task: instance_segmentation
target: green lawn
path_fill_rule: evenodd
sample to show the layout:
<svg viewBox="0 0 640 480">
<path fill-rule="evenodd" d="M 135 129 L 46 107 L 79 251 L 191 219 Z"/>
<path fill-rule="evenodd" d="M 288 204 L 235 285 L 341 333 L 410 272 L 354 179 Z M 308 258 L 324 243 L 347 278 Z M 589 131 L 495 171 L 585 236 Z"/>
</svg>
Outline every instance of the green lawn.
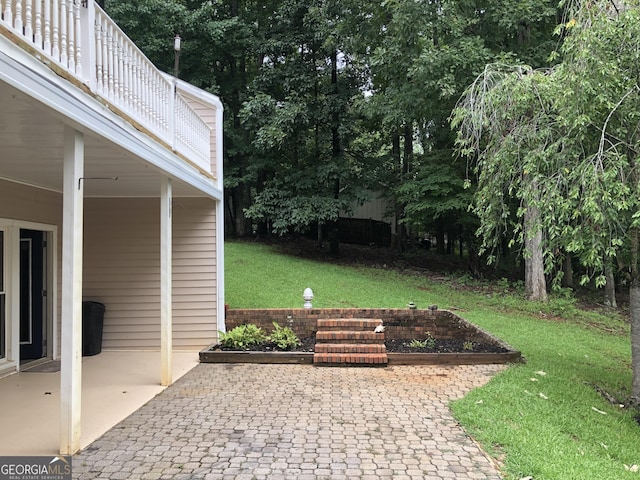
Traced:
<svg viewBox="0 0 640 480">
<path fill-rule="evenodd" d="M 632 412 L 606 401 L 596 388 L 601 389 L 618 398 L 627 398 L 631 381 L 630 342 L 627 322 L 618 315 L 580 311 L 569 296 L 556 296 L 547 304 L 531 304 L 505 282 L 484 284 L 448 275 L 434 280 L 418 274 L 405 275 L 381 268 L 341 266 L 284 255 L 269 246 L 228 241 L 225 245 L 226 301 L 231 308 L 302 308 L 302 292 L 307 286 L 314 290 L 313 307 L 374 307 L 403 308 L 412 300 L 420 309 L 436 303 L 441 309 L 455 309 L 458 314 L 494 334 L 521 351 L 527 360 L 526 364 L 512 366 L 489 383 L 451 405 L 455 416 L 484 447 L 502 463 L 505 478 L 518 479 L 529 476 L 536 480 L 588 479 L 599 480 L 640 479 L 640 473 L 627 471 L 624 466 L 640 465 L 640 426 L 634 421 Z"/>
</svg>

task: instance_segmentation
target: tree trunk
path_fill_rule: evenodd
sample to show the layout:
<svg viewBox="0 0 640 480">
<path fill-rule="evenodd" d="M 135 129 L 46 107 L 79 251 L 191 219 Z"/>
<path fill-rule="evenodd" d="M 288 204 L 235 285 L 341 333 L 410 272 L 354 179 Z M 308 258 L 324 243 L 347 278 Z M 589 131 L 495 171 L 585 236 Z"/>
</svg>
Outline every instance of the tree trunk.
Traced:
<svg viewBox="0 0 640 480">
<path fill-rule="evenodd" d="M 401 141 L 400 134 L 393 136 L 392 143 L 392 156 L 399 169 L 398 185 L 404 183 L 410 170 L 413 154 L 413 126 L 412 121 L 408 121 L 404 127 L 402 135 L 402 141 L 403 149 L 401 153 Z M 400 253 L 404 254 L 408 244 L 408 230 L 406 224 L 398 220 L 404 220 L 406 204 L 397 201 L 395 205 L 396 219 L 396 231 L 397 249 Z"/>
<path fill-rule="evenodd" d="M 546 282 L 544 272 L 544 262 L 542 248 L 542 232 L 539 221 L 540 215 L 539 209 L 534 206 L 529 206 L 526 210 L 524 219 L 525 229 L 525 291 L 528 298 L 534 301 L 547 301 Z"/>
<path fill-rule="evenodd" d="M 630 309 L 631 331 L 632 368 L 632 379 L 631 404 L 637 407 L 640 407 L 640 283 L 634 281 L 630 288 Z"/>
<path fill-rule="evenodd" d="M 605 299 L 604 301 L 605 305 L 613 308 L 617 308 L 616 294 L 615 287 L 615 280 L 613 266 L 613 262 L 611 258 L 606 258 L 605 260 L 604 269 L 606 281 L 604 290 L 605 294 Z"/>
<path fill-rule="evenodd" d="M 436 243 L 437 241 L 436 249 L 437 254 L 445 254 L 445 229 L 443 224 L 441 220 L 439 220 L 436 227 Z"/>
<path fill-rule="evenodd" d="M 572 259 L 569 253 L 565 252 L 563 262 L 563 274 L 561 283 L 562 287 L 574 289 L 574 279 Z"/>
<path fill-rule="evenodd" d="M 317 239 L 316 248 L 320 251 L 323 247 L 323 225 L 322 223 L 318 221 L 317 224 Z"/>
<path fill-rule="evenodd" d="M 630 304 L 631 340 L 632 362 L 632 377 L 631 404 L 640 408 L 640 282 L 638 268 L 639 235 L 637 227 L 631 230 L 631 271 Z"/>
<path fill-rule="evenodd" d="M 247 219 L 244 214 L 244 209 L 248 207 L 250 202 L 250 194 L 248 186 L 245 184 L 241 184 L 232 189 L 231 193 L 232 201 L 232 208 L 233 232 L 234 236 L 240 238 L 245 237 L 251 234 L 251 220 Z"/>
<path fill-rule="evenodd" d="M 404 253 L 404 249 L 406 241 L 406 230 L 404 225 L 401 221 L 404 216 L 404 210 L 403 205 L 396 201 L 395 206 L 396 230 L 395 247 L 400 253 Z M 402 168 L 401 166 L 402 162 L 400 143 L 400 134 L 395 134 L 392 138 L 392 156 L 393 160 L 400 170 L 401 173 Z"/>
<path fill-rule="evenodd" d="M 341 142 L 339 133 L 340 115 L 337 107 L 338 83 L 337 50 L 331 52 L 331 76 L 332 92 L 336 99 L 333 107 L 332 120 L 332 160 L 335 161 L 339 160 L 341 156 Z M 330 251 L 334 256 L 338 256 L 340 248 L 339 229 L 339 220 L 337 219 L 332 225 L 332 231 L 330 235 Z M 337 177 L 334 181 L 334 198 L 338 200 L 340 193 L 340 179 Z"/>
</svg>

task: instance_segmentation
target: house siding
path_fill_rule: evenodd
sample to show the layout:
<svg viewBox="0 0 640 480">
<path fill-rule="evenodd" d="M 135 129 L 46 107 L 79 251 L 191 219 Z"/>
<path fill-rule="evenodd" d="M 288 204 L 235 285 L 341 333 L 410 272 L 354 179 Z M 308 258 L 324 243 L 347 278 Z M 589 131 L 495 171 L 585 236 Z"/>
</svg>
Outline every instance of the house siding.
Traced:
<svg viewBox="0 0 640 480">
<path fill-rule="evenodd" d="M 59 193 L 27 186 L 17 183 L 11 182 L 4 180 L 0 180 L 0 218 L 4 218 L 18 220 L 34 222 L 53 225 L 60 225 L 62 220 L 62 195 Z"/>
<path fill-rule="evenodd" d="M 395 233 L 395 215 L 388 200 L 374 192 L 371 199 L 363 205 L 354 205 L 352 213 L 340 212 L 340 216 L 348 218 L 372 219 L 373 220 L 388 222 L 392 228 L 392 233 Z"/>
<path fill-rule="evenodd" d="M 217 130 L 216 110 L 209 105 L 203 103 L 194 98 L 186 92 L 180 92 L 194 110 L 211 129 L 211 149 L 210 164 L 211 172 L 215 177 L 219 176 L 221 172 L 217 172 L 216 161 L 217 143 L 216 128 Z"/>
<path fill-rule="evenodd" d="M 84 238 L 83 299 L 105 303 L 103 349 L 160 349 L 160 242 L 159 199 L 147 198 L 108 199 L 86 198 L 84 206 L 85 229 Z M 213 342 L 217 336 L 216 317 L 216 228 L 215 201 L 204 198 L 174 198 L 173 217 L 173 348 L 178 349 L 199 349 Z M 0 180 L 0 218 L 28 222 L 34 222 L 58 227 L 56 278 L 57 286 L 61 284 L 62 264 L 62 194 L 3 180 Z M 56 325 L 56 344 L 60 346 L 62 289 L 57 287 L 57 308 L 54 321 Z"/>
<path fill-rule="evenodd" d="M 85 300 L 97 301 L 106 305 L 103 336 L 103 349 L 158 349 L 160 345 L 160 212 L 158 199 L 85 199 L 85 236 L 84 285 L 83 296 Z M 216 335 L 216 292 L 215 201 L 203 198 L 173 199 L 173 347 L 177 349 L 199 349 L 212 342 Z"/>
</svg>

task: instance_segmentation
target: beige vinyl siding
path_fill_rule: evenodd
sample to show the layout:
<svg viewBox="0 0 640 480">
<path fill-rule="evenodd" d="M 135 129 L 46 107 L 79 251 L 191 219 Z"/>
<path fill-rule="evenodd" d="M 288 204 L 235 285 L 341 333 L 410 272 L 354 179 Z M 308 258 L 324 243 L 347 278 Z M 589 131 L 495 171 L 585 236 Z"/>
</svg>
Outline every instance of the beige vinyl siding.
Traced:
<svg viewBox="0 0 640 480">
<path fill-rule="evenodd" d="M 141 199 L 106 199 L 86 198 L 84 208 L 84 238 L 83 299 L 104 303 L 106 307 L 103 345 L 104 349 L 159 349 L 160 340 L 159 198 Z M 202 198 L 175 198 L 173 210 L 173 348 L 199 349 L 213 342 L 216 336 L 216 261 L 215 200 Z M 60 346 L 62 247 L 62 194 L 0 180 L 0 218 L 58 226 L 56 278 L 57 285 L 56 342 Z"/>
<path fill-rule="evenodd" d="M 62 221 L 62 194 L 7 181 L 0 179 L 0 218 L 20 220 L 60 226 Z"/>
<path fill-rule="evenodd" d="M 216 251 L 216 202 L 210 199 L 198 198 L 181 198 L 174 202 L 173 213 L 174 217 L 173 232 L 173 260 L 172 264 L 173 274 L 173 300 L 174 322 L 181 325 L 181 330 L 174 330 L 174 345 L 181 343 L 203 347 L 213 342 L 217 335 L 216 310 L 217 306 L 216 291 L 217 260 Z"/>
<path fill-rule="evenodd" d="M 212 172 L 217 178 L 221 173 L 216 171 L 216 139 L 217 141 L 216 132 L 216 109 L 196 99 L 184 92 L 182 94 L 189 104 L 198 114 L 202 119 L 211 129 L 211 141 L 210 164 L 211 174 Z"/>
<path fill-rule="evenodd" d="M 157 349 L 160 345 L 160 238 L 159 199 L 130 198 L 126 199 L 85 199 L 85 223 L 84 298 L 104 303 L 106 307 L 103 337 L 103 349 Z M 199 349 L 213 342 L 216 332 L 215 201 L 203 198 L 173 198 L 173 348 Z"/>
</svg>

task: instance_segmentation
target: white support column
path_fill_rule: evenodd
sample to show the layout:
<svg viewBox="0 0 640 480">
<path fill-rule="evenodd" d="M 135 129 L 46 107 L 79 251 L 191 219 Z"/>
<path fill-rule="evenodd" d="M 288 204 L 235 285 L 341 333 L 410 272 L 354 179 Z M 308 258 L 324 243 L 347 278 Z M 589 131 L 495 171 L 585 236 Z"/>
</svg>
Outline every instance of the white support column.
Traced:
<svg viewBox="0 0 640 480">
<path fill-rule="evenodd" d="M 171 179 L 164 177 L 161 184 L 160 235 L 161 257 L 160 261 L 161 273 L 160 277 L 161 311 L 161 385 L 166 386 L 171 385 L 172 381 L 172 188 Z"/>
<path fill-rule="evenodd" d="M 216 204 L 216 252 L 217 274 L 216 282 L 217 288 L 216 296 L 217 306 L 217 327 L 218 331 L 226 332 L 225 313 L 225 299 L 224 266 L 225 262 L 224 247 L 224 193 L 222 193 Z M 216 108 L 215 138 L 215 172 L 217 186 L 221 192 L 224 192 L 223 176 L 223 142 L 224 138 L 223 131 L 223 115 L 224 109 L 222 103 L 218 101 Z"/>
<path fill-rule="evenodd" d="M 61 340 L 61 397 L 60 454 L 71 455 L 80 450 L 81 421 L 82 325 L 82 272 L 83 250 L 83 184 L 82 180 L 84 169 L 84 141 L 83 134 L 65 125 L 64 134 L 64 173 L 63 196 L 62 279 L 62 302 L 61 309 L 62 317 Z"/>
<path fill-rule="evenodd" d="M 225 313 L 225 304 L 224 261 L 224 209 L 223 198 L 216 201 L 216 278 L 217 326 L 218 332 L 226 332 Z"/>
</svg>

